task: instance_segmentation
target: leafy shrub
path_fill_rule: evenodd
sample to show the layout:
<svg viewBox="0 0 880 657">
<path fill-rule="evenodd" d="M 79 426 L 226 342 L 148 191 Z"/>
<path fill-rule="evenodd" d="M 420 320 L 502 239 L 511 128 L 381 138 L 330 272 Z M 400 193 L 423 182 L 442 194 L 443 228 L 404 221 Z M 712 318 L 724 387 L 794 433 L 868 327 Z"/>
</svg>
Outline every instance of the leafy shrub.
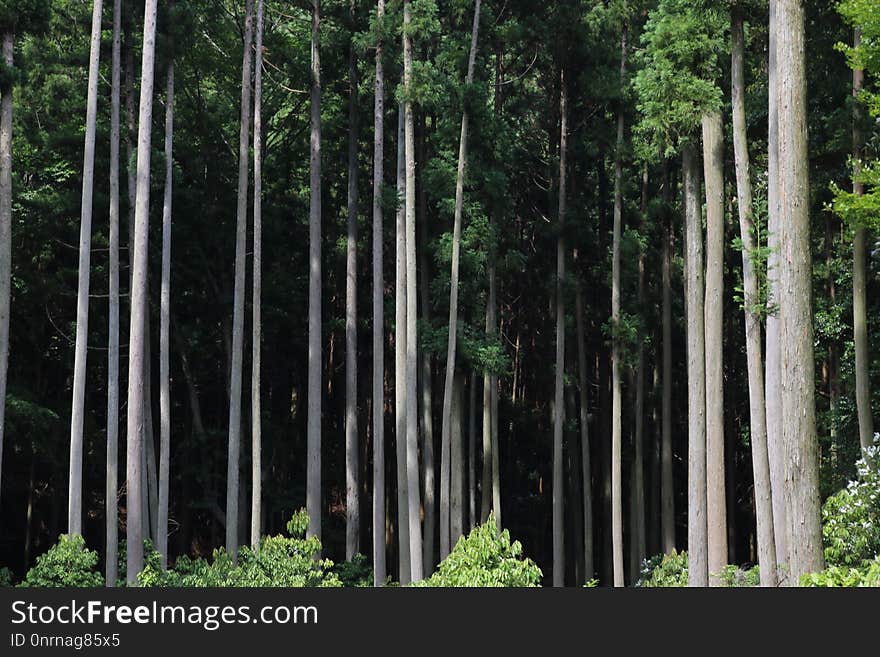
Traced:
<svg viewBox="0 0 880 657">
<path fill-rule="evenodd" d="M 688 556 L 686 551 L 678 552 L 674 550 L 668 554 L 659 554 L 645 560 L 642 565 L 639 578 L 636 584 L 637 587 L 688 587 Z"/>
<path fill-rule="evenodd" d="M 468 536 L 460 538 L 452 551 L 440 564 L 437 571 L 429 578 L 415 584 L 417 586 L 436 587 L 539 587 L 543 575 L 540 569 L 532 560 L 523 557 L 521 544 L 517 541 L 511 542 L 508 530 L 499 532 L 493 513 L 485 523 L 473 529 Z"/>
<path fill-rule="evenodd" d="M 304 510 L 299 510 L 286 525 L 291 537 L 279 536 L 268 536 L 261 539 L 259 550 L 255 551 L 246 545 L 239 549 L 237 563 L 224 548 L 215 550 L 211 562 L 201 559 L 191 559 L 185 556 L 178 558 L 172 569 L 162 572 L 158 559 L 147 559 L 144 570 L 137 576 L 141 586 L 204 587 L 340 587 L 342 583 L 336 573 L 332 572 L 333 561 L 319 559 L 322 543 L 315 537 L 305 538 L 309 517 Z"/>
<path fill-rule="evenodd" d="M 864 562 L 860 567 L 853 567 L 842 565 L 833 565 L 817 573 L 809 573 L 802 576 L 800 585 L 807 587 L 880 587 L 880 556 L 873 560 Z"/>
<path fill-rule="evenodd" d="M 14 580 L 14 576 L 11 570 L 6 567 L 2 567 L 4 568 L 0 568 L 0 588 L 5 587 L 12 587 Z"/>
<path fill-rule="evenodd" d="M 826 563 L 830 566 L 858 567 L 865 561 L 880 555 L 880 447 L 876 444 L 867 449 L 862 459 L 857 462 L 858 478 L 827 499 L 822 509 L 824 551 Z"/>
<path fill-rule="evenodd" d="M 29 571 L 20 586 L 25 587 L 97 587 L 104 585 L 103 575 L 95 570 L 99 560 L 97 552 L 87 549 L 83 537 L 78 535 L 71 536 L 61 535 L 57 543 L 45 553 L 37 558 L 36 563 Z"/>
<path fill-rule="evenodd" d="M 365 555 L 357 554 L 351 560 L 334 565 L 332 569 L 333 573 L 339 578 L 343 587 L 371 587 L 373 584 L 373 571 L 369 560 Z"/>
<path fill-rule="evenodd" d="M 745 570 L 735 565 L 726 565 L 719 574 L 722 587 L 756 587 L 760 585 L 760 576 L 759 567 L 756 565 L 751 568 Z"/>
</svg>

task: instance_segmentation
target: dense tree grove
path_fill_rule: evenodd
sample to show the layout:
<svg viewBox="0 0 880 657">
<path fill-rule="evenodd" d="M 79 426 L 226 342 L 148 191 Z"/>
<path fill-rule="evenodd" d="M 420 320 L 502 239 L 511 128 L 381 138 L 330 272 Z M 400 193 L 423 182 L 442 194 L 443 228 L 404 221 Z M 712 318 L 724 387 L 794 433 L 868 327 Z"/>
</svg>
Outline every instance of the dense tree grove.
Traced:
<svg viewBox="0 0 880 657">
<path fill-rule="evenodd" d="M 880 461 L 873 417 L 880 374 L 877 232 L 880 228 L 880 4 L 875 0 L 555 0 L 311 0 L 0 0 L 0 399 L 0 578 L 25 585 L 262 586 L 378 586 L 393 582 L 431 586 L 765 586 L 880 585 Z"/>
</svg>

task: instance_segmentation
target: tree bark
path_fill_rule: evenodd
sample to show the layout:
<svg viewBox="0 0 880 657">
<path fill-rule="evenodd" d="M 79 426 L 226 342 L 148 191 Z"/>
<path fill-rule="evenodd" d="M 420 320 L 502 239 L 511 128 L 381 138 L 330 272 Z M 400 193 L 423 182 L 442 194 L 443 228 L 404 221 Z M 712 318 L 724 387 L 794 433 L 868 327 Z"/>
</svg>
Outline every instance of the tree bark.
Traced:
<svg viewBox="0 0 880 657">
<path fill-rule="evenodd" d="M 779 0 L 776 4 L 778 25 L 776 46 L 778 111 L 778 182 L 780 238 L 780 327 L 782 402 L 785 490 L 790 530 L 789 555 L 790 584 L 798 584 L 803 574 L 824 569 L 820 516 L 818 445 L 815 417 L 811 268 L 806 90 L 804 47 L 804 8 L 801 0 Z"/>
<path fill-rule="evenodd" d="M 147 302 L 147 265 L 148 247 L 152 104 L 153 95 L 157 0 L 145 0 L 142 63 L 138 133 L 134 238 L 129 351 L 127 437 L 127 514 L 126 530 L 127 552 L 127 578 L 129 585 L 137 585 L 137 575 L 143 568 L 143 548 L 142 525 L 143 511 L 141 473 L 144 434 L 143 430 L 145 407 L 143 403 L 146 381 L 145 353 Z"/>
<path fill-rule="evenodd" d="M 5 407 L 8 367 L 10 312 L 11 301 L 12 235 L 12 146 L 13 120 L 13 84 L 8 80 L 0 89 L 0 483 L 2 483 L 2 467 L 3 439 L 5 431 Z M 0 56 L 5 67 L 9 70 L 13 65 L 14 34 L 10 29 L 2 34 L 0 46 Z"/>
<path fill-rule="evenodd" d="M 454 539 L 450 540 L 450 518 L 445 515 L 444 497 L 449 500 L 450 492 L 450 469 L 446 462 L 449 456 L 449 446 L 452 416 L 453 390 L 456 366 L 460 247 L 465 177 L 467 162 L 467 146 L 469 122 L 469 109 L 466 102 L 462 114 L 457 171 L 453 226 L 453 231 L 447 352 L 441 435 L 441 477 L 440 488 L 441 506 L 440 529 L 440 553 L 441 561 L 448 555 Z M 476 0 L 475 5 L 467 72 L 465 82 L 465 88 L 473 84 L 479 25 L 481 0 Z"/>
<path fill-rule="evenodd" d="M 720 585 L 719 573 L 727 563 L 727 534 L 724 451 L 723 342 L 723 293 L 724 212 L 723 163 L 723 128 L 720 112 L 713 112 L 702 117 L 703 155 L 706 204 L 706 244 L 704 322 L 705 337 L 706 421 L 708 564 L 711 585 Z"/>
<path fill-rule="evenodd" d="M 372 321 L 373 375 L 372 381 L 373 463 L 373 569 L 375 587 L 384 585 L 386 578 L 385 535 L 385 444 L 384 421 L 384 310 L 383 237 L 384 135 L 384 73 L 382 60 L 384 45 L 380 37 L 376 45 L 375 69 L 374 110 L 373 204 L 372 244 L 373 250 L 372 272 L 373 276 Z M 377 0 L 377 21 L 381 23 L 385 15 L 385 0 Z"/>
<path fill-rule="evenodd" d="M 92 212 L 94 180 L 94 163 L 101 37 L 102 0 L 93 0 L 89 66 L 83 174 L 79 250 L 79 266 L 72 408 L 71 415 L 69 483 L 68 504 L 68 534 L 73 535 L 82 534 L 82 481 L 83 433 L 88 327 Z"/>
<path fill-rule="evenodd" d="M 158 530 L 156 536 L 156 546 L 161 558 L 162 569 L 167 567 L 168 553 L 169 476 L 170 462 L 171 409 L 170 388 L 170 319 L 171 231 L 173 186 L 174 72 L 173 44 L 168 52 L 164 156 L 165 154 L 165 180 L 162 227 L 162 253 L 160 307 L 160 438 L 158 512 Z"/>
<path fill-rule="evenodd" d="M 731 22 L 731 93 L 734 153 L 735 157 L 738 212 L 742 245 L 744 305 L 748 380 L 749 388 L 750 438 L 752 457 L 757 535 L 757 551 L 762 586 L 777 586 L 777 564 L 767 438 L 761 335 L 761 319 L 756 308 L 760 301 L 759 284 L 754 260 L 756 247 L 755 240 L 745 112 L 744 53 L 743 19 L 741 14 L 734 10 Z"/>
<path fill-rule="evenodd" d="M 254 5 L 252 0 L 246 0 L 241 85 L 238 181 L 236 219 L 236 240 L 234 278 L 234 298 L 232 340 L 232 362 L 230 380 L 230 395 L 228 440 L 226 519 L 226 549 L 236 560 L 239 540 L 239 469 L 241 430 L 241 400 L 245 297 L 248 187 L 250 116 L 250 102 Z M 311 394 L 308 400 L 311 406 Z"/>
<path fill-rule="evenodd" d="M 662 551 L 667 555 L 676 548 L 672 438 L 672 353 L 671 264 L 674 248 L 673 243 L 671 191 L 666 191 L 667 202 L 664 226 L 662 262 L 662 390 L 660 476 Z M 668 175 L 668 162 L 667 164 L 667 187 L 671 186 L 672 176 Z"/>
<path fill-rule="evenodd" d="M 349 561 L 360 551 L 360 523 L 358 473 L 357 396 L 357 230 L 358 196 L 357 180 L 358 170 L 358 132 L 357 113 L 358 89 L 356 47 L 353 40 L 349 51 L 349 127 L 348 172 L 346 275 L 346 398 L 345 407 L 346 485 L 346 557 Z M 354 28 L 356 6 L 354 0 L 349 1 L 349 18 Z"/>
<path fill-rule="evenodd" d="M 689 562 L 688 579 L 690 586 L 708 586 L 707 483 L 705 400 L 705 361 L 703 246 L 699 198 L 699 164 L 693 145 L 689 143 L 684 146 L 682 154 L 685 206 L 686 258 L 686 290 L 688 401 L 688 549 Z"/>
<path fill-rule="evenodd" d="M 251 414 L 252 431 L 251 520 L 250 542 L 253 550 L 259 549 L 261 535 L 262 501 L 262 461 L 261 358 L 262 325 L 261 320 L 262 276 L 262 80 L 264 9 L 264 0 L 256 0 L 256 21 L 254 83 L 254 133 L 253 137 L 254 165 L 253 247 L 252 306 L 252 345 Z"/>
<path fill-rule="evenodd" d="M 566 205 L 568 122 L 567 94 L 565 68 L 560 71 L 560 97 L 559 101 L 560 121 L 557 251 L 555 303 L 556 323 L 555 335 L 556 349 L 556 359 L 554 383 L 554 395 L 552 480 L 553 582 L 554 587 L 564 587 L 565 566 L 564 561 L 564 501 L 563 432 L 565 420 L 564 399 L 565 327 L 564 282 L 565 276 L 565 254 L 566 248 L 564 236 Z"/>
<path fill-rule="evenodd" d="M 872 446 L 874 442 L 874 435 L 870 388 L 867 319 L 866 270 L 867 230 L 864 225 L 855 226 L 853 248 L 853 316 L 855 359 L 856 398 L 860 443 L 863 451 Z M 860 69 L 853 69 L 853 92 L 854 101 L 852 142 L 853 146 L 853 192 L 860 197 L 864 192 L 863 184 L 859 178 L 861 171 L 861 153 L 863 146 L 861 107 L 858 97 L 863 85 L 864 71 Z M 858 47 L 861 40 L 860 30 L 856 28 L 854 35 L 854 47 Z"/>
<path fill-rule="evenodd" d="M 589 434 L 587 359 L 586 355 L 583 292 L 578 261 L 579 252 L 575 249 L 573 255 L 576 278 L 575 311 L 578 357 L 579 421 L 581 448 L 582 485 L 583 503 L 584 561 L 585 579 L 590 580 L 595 576 L 593 534 L 592 493 L 592 473 Z"/>
</svg>

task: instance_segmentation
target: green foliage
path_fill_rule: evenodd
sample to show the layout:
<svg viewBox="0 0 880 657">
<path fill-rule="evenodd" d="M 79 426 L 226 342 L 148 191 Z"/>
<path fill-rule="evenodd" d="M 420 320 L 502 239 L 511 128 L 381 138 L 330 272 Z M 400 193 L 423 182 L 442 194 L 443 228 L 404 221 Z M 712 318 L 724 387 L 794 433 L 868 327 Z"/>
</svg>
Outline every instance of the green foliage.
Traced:
<svg viewBox="0 0 880 657">
<path fill-rule="evenodd" d="M 727 587 L 756 587 L 760 585 L 760 576 L 759 567 L 756 565 L 748 569 L 744 570 L 738 566 L 730 564 L 725 566 L 719 574 L 722 586 Z"/>
<path fill-rule="evenodd" d="M 332 570 L 333 574 L 340 580 L 342 587 L 354 587 L 356 588 L 373 586 L 373 572 L 370 560 L 364 554 L 356 554 L 351 560 L 333 565 Z"/>
<path fill-rule="evenodd" d="M 87 549 L 83 537 L 78 535 L 62 535 L 57 543 L 45 553 L 37 558 L 36 563 L 29 571 L 20 586 L 25 587 L 98 587 L 104 584 L 103 575 L 95 570 L 99 559 L 97 552 Z"/>
<path fill-rule="evenodd" d="M 858 478 L 827 499 L 823 507 L 823 537 L 826 563 L 832 566 L 857 567 L 864 562 L 880 555 L 880 466 L 880 448 L 876 445 L 865 451 L 864 457 L 857 462 Z"/>
<path fill-rule="evenodd" d="M 817 573 L 810 573 L 803 575 L 800 581 L 800 586 L 811 587 L 880 587 L 880 556 L 873 560 L 864 562 L 860 567 L 833 565 Z"/>
<path fill-rule="evenodd" d="M 333 570 L 333 561 L 319 558 L 322 543 L 315 537 L 305 538 L 309 518 L 303 509 L 295 513 L 287 525 L 290 536 L 266 536 L 261 539 L 259 549 L 255 551 L 248 546 L 239 548 L 237 561 L 223 548 L 214 550 L 212 561 L 182 557 L 166 572 L 161 571 L 160 562 L 148 558 L 144 570 L 137 576 L 141 586 L 202 587 L 339 587 L 343 585 L 340 578 Z M 344 572 L 351 581 L 363 580 L 363 563 L 359 563 Z"/>
<path fill-rule="evenodd" d="M 540 585 L 542 573 L 539 567 L 531 560 L 523 557 L 521 544 L 517 541 L 511 542 L 508 530 L 499 531 L 492 513 L 486 522 L 472 530 L 468 536 L 460 538 L 457 544 L 431 577 L 414 585 L 429 587 L 536 587 Z"/>
<path fill-rule="evenodd" d="M 12 587 L 14 584 L 14 576 L 11 570 L 5 566 L 0 569 L 0 588 L 5 587 Z"/>
<path fill-rule="evenodd" d="M 668 554 L 659 554 L 645 560 L 642 565 L 639 578 L 636 583 L 635 587 L 686 587 L 688 583 L 688 556 L 686 551 L 678 552 L 674 550 Z"/>
</svg>

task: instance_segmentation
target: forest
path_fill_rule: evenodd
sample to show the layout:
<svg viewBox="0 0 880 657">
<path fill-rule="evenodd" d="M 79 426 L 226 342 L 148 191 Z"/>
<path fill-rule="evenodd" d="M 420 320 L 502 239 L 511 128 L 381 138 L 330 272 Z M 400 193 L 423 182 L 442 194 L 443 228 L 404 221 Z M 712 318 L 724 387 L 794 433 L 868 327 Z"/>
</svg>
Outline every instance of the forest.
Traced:
<svg viewBox="0 0 880 657">
<path fill-rule="evenodd" d="M 0 0 L 0 399 L 0 586 L 880 586 L 880 444 L 871 409 L 880 407 L 880 241 L 880 0 Z"/>
</svg>

